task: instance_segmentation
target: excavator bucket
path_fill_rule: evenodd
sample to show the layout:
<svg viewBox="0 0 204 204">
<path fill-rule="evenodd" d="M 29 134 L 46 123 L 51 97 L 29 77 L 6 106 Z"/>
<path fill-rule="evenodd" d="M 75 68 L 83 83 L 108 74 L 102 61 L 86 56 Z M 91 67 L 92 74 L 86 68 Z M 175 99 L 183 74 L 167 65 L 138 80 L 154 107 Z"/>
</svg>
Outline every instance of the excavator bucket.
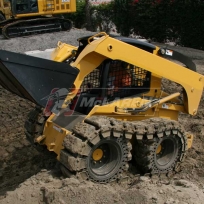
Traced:
<svg viewBox="0 0 204 204">
<path fill-rule="evenodd" d="M 53 90 L 68 90 L 72 87 L 73 83 L 77 76 L 79 72 L 79 70 L 67 64 L 63 63 L 59 63 L 54 61 L 38 58 L 22 54 L 15 53 L 7 51 L 0 50 L 0 85 L 9 91 L 21 97 L 29 100 L 34 103 L 43 107 L 45 107 L 48 99 Z"/>
</svg>

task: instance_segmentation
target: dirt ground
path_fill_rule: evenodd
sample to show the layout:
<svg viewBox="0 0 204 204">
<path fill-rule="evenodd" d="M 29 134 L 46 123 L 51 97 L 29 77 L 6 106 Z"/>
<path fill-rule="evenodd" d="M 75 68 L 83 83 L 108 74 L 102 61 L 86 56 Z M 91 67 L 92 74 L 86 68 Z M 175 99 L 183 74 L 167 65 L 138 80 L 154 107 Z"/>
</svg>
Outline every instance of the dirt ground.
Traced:
<svg viewBox="0 0 204 204">
<path fill-rule="evenodd" d="M 63 179 L 55 159 L 51 156 L 38 153 L 27 141 L 24 134 L 24 122 L 27 114 L 35 105 L 12 94 L 0 87 L 0 203 L 17 204 L 33 204 L 37 203 L 56 204 L 80 203 L 89 204 L 113 203 L 124 204 L 149 204 L 153 203 L 164 204 L 202 204 L 204 199 L 204 139 L 203 135 L 204 129 L 204 95 L 202 97 L 198 113 L 195 117 L 184 114 L 180 114 L 179 120 L 184 126 L 186 130 L 194 134 L 194 140 L 193 147 L 189 150 L 181 172 L 176 174 L 172 180 L 153 178 L 151 179 L 145 175 L 140 177 L 132 175 L 126 180 L 121 181 L 120 183 L 102 184 L 96 184 L 89 181 L 85 181 L 81 182 L 74 178 Z M 73 29 L 69 32 L 55 33 L 8 40 L 0 39 L 0 49 L 2 49 L 21 53 L 26 51 L 35 50 L 43 50 L 55 47 L 58 40 L 69 43 L 73 45 L 77 45 L 77 38 L 91 33 L 84 30 Z M 188 48 L 174 47 L 179 51 L 191 57 L 196 64 L 198 73 L 204 74 L 204 52 L 197 50 Z M 176 84 L 171 83 L 166 80 L 164 84 L 164 89 L 170 92 L 179 88 Z"/>
</svg>

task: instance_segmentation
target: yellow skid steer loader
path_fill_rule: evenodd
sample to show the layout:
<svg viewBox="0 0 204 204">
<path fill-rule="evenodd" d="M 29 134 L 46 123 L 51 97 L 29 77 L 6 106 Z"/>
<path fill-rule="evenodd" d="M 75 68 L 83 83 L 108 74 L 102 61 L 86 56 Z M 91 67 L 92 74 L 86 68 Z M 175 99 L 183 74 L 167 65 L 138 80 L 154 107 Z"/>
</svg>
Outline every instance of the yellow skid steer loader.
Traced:
<svg viewBox="0 0 204 204">
<path fill-rule="evenodd" d="M 179 112 L 196 115 L 204 87 L 204 77 L 196 72 L 195 64 L 187 57 L 173 50 L 158 47 L 154 45 L 134 39 L 117 36 L 111 36 L 104 33 L 100 33 L 94 36 L 89 36 L 78 39 L 79 43 L 78 47 L 59 42 L 57 47 L 52 54 L 52 60 L 48 60 L 0 50 L 0 84 L 8 90 L 37 104 L 36 108 L 28 115 L 28 119 L 25 123 L 26 136 L 31 143 L 39 149 L 46 149 L 56 153 L 56 157 L 60 161 L 62 170 L 67 175 L 75 174 L 78 179 L 89 179 L 95 182 L 106 183 L 123 178 L 129 167 L 129 162 L 134 159 L 136 166 L 142 174 L 147 173 L 151 175 L 158 174 L 168 175 L 178 171 L 188 149 L 192 146 L 193 136 L 185 131 L 181 124 L 177 121 Z M 183 88 L 183 92 L 166 93 L 161 89 L 162 77 L 177 83 Z M 170 60 L 180 61 L 184 66 L 180 65 Z"/>
</svg>

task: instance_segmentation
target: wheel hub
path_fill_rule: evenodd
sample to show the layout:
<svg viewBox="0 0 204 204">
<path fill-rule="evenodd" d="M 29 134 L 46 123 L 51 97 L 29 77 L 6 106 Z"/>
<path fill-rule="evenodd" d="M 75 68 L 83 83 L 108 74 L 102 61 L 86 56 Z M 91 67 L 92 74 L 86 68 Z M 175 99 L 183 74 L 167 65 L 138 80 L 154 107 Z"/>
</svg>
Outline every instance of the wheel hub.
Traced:
<svg viewBox="0 0 204 204">
<path fill-rule="evenodd" d="M 157 147 L 156 154 L 159 154 L 161 152 L 162 148 L 161 144 Z"/>
<path fill-rule="evenodd" d="M 90 178 L 98 182 L 107 182 L 111 179 L 115 180 L 119 171 L 123 171 L 121 169 L 124 165 L 122 164 L 126 162 L 126 152 L 127 150 L 126 141 L 121 138 L 106 138 L 102 140 L 96 145 L 94 146 L 87 159 L 87 171 L 89 175 Z"/>
<path fill-rule="evenodd" d="M 94 151 L 92 155 L 93 160 L 98 161 L 102 159 L 103 155 L 103 150 L 99 148 L 98 148 L 95 150 Z"/>
<path fill-rule="evenodd" d="M 176 139 L 172 136 L 168 138 L 165 138 L 158 146 L 155 153 L 156 158 L 156 163 L 159 167 L 159 168 L 163 169 L 169 168 L 166 166 L 171 166 L 171 165 L 175 160 L 177 156 L 178 152 L 177 143 Z"/>
</svg>

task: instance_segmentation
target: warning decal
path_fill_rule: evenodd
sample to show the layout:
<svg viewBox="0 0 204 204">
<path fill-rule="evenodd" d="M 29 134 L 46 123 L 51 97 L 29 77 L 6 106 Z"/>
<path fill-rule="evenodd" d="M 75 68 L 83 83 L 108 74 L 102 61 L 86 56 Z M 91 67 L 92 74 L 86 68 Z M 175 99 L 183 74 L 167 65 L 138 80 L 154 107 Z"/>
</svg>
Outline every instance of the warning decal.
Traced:
<svg viewBox="0 0 204 204">
<path fill-rule="evenodd" d="M 166 50 L 166 55 L 172 56 L 173 55 L 173 51 L 171 50 Z"/>
</svg>

